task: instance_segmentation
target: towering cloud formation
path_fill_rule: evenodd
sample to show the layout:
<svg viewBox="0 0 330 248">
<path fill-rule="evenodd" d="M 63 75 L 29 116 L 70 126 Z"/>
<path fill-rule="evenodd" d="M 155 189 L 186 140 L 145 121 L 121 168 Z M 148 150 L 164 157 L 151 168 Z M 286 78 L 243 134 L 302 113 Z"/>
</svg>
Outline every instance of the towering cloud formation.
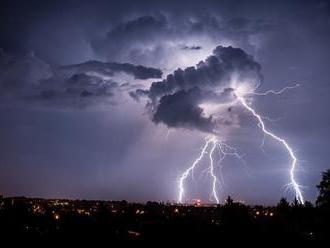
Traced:
<svg viewBox="0 0 330 248">
<path fill-rule="evenodd" d="M 262 77 L 260 65 L 249 55 L 239 48 L 217 46 L 214 50 L 213 54 L 204 61 L 202 61 L 194 67 L 189 67 L 183 70 L 179 69 L 168 75 L 166 79 L 162 81 L 152 83 L 150 90 L 138 90 L 130 94 L 134 97 L 147 96 L 150 100 L 147 106 L 151 112 L 153 121 L 157 123 L 161 122 L 170 127 L 181 127 L 197 129 L 208 132 L 215 132 L 215 128 L 220 125 L 231 125 L 234 120 L 228 115 L 216 120 L 211 115 L 207 117 L 201 105 L 207 103 L 213 104 L 229 102 L 233 100 L 232 87 L 233 79 L 237 82 L 249 82 L 255 84 L 259 83 Z"/>
</svg>

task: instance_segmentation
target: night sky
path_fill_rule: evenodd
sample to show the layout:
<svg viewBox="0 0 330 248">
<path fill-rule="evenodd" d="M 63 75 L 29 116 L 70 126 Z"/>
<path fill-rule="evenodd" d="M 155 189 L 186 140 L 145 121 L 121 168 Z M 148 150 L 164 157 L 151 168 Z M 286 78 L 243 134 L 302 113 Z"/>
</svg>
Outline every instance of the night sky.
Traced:
<svg viewBox="0 0 330 248">
<path fill-rule="evenodd" d="M 296 176 L 306 200 L 314 201 L 318 193 L 315 186 L 320 180 L 322 171 L 329 168 L 330 107 L 330 4 L 326 1 L 179 1 L 60 1 L 0 1 L 0 194 L 7 196 L 19 195 L 52 198 L 100 199 L 138 201 L 176 201 L 178 193 L 178 178 L 198 156 L 206 136 L 214 135 L 237 149 L 246 162 L 226 158 L 216 170 L 218 177 L 222 173 L 223 184 L 217 186 L 221 202 L 230 194 L 234 199 L 253 204 L 274 204 L 283 196 L 292 200 L 293 194 L 284 186 L 289 183 L 290 158 L 283 147 L 267 136 L 262 150 L 263 135 L 254 118 L 238 104 L 230 104 L 233 100 L 233 80 L 239 85 L 259 86 L 258 92 L 299 84 L 300 86 L 278 95 L 252 96 L 248 103 L 265 118 L 266 126 L 290 144 L 299 160 Z M 210 201 L 210 177 L 206 171 L 208 160 L 202 161 L 194 180 L 186 180 L 186 201 L 199 197 L 205 202 Z"/>
</svg>

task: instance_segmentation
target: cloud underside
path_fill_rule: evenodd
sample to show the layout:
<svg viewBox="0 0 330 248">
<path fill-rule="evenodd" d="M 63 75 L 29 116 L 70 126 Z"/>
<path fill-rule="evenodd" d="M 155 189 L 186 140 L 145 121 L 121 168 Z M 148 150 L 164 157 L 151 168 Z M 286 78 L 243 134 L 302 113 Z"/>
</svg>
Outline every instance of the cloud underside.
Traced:
<svg viewBox="0 0 330 248">
<path fill-rule="evenodd" d="M 159 69 L 125 63 L 109 63 L 97 61 L 88 61 L 83 63 L 64 66 L 53 66 L 38 58 L 32 54 L 22 54 L 18 55 L 0 54 L 0 66 L 2 69 L 0 73 L 0 87 L 1 91 L 0 96 L 2 102 L 7 104 L 7 101 L 13 102 L 32 103 L 46 106 L 50 105 L 62 107 L 83 107 L 100 103 L 115 104 L 113 97 L 119 92 L 123 92 L 134 89 L 134 85 L 127 82 L 118 82 L 114 80 L 114 76 L 118 73 L 123 73 L 131 76 L 133 80 L 143 80 L 153 78 L 161 78 L 163 72 Z"/>
<path fill-rule="evenodd" d="M 186 62 L 185 57 L 191 56 L 196 63 L 205 57 L 205 52 L 210 52 L 217 45 L 223 41 L 233 41 L 238 45 L 243 43 L 247 46 L 252 46 L 249 41 L 248 37 L 274 29 L 274 24 L 268 21 L 262 19 L 252 20 L 245 18 L 230 18 L 226 19 L 211 13 L 207 15 L 204 14 L 178 17 L 167 13 L 160 13 L 162 14 L 146 15 L 124 21 L 109 28 L 106 34 L 92 40 L 91 45 L 94 52 L 105 59 L 113 59 L 116 61 L 155 66 L 162 68 L 169 68 L 174 69 Z M 120 48 L 117 44 L 121 44 Z M 196 58 L 200 58 L 197 62 Z"/>
<path fill-rule="evenodd" d="M 259 83 L 262 78 L 261 72 L 261 66 L 249 55 L 239 48 L 217 46 L 214 50 L 213 54 L 193 67 L 189 67 L 183 70 L 179 68 L 162 81 L 154 82 L 148 90 L 140 89 L 130 93 L 133 98 L 139 98 L 145 95 L 149 100 L 147 106 L 155 123 L 163 123 L 169 127 L 180 127 L 200 130 L 206 132 L 216 133 L 218 128 L 225 125 L 231 125 L 236 124 L 237 119 L 230 111 L 224 112 L 221 118 L 215 118 L 211 115 L 207 116 L 204 110 L 201 106 L 206 103 L 213 104 L 221 104 L 233 101 L 235 97 L 232 86 L 233 80 L 240 82 L 251 82 L 255 84 Z"/>
</svg>

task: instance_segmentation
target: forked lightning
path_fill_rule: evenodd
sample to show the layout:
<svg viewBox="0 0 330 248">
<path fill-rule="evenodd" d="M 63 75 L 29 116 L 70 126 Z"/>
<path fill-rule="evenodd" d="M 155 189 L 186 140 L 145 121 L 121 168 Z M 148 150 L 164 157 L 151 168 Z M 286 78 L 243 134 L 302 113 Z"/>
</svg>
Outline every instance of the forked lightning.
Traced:
<svg viewBox="0 0 330 248">
<path fill-rule="evenodd" d="M 242 156 L 237 153 L 236 149 L 228 145 L 223 141 L 219 140 L 215 135 L 209 136 L 205 139 L 205 143 L 200 154 L 192 164 L 181 176 L 179 180 L 179 191 L 178 202 L 182 204 L 185 200 L 185 189 L 184 184 L 189 175 L 193 175 L 193 171 L 204 158 L 208 152 L 209 156 L 209 163 L 208 170 L 211 176 L 212 182 L 212 196 L 216 203 L 220 203 L 217 188 L 221 183 L 217 177 L 215 172 L 214 157 L 214 152 L 218 146 L 220 154 L 219 162 L 221 162 L 227 155 L 234 156 L 240 160 L 242 160 Z M 290 165 L 290 184 L 295 192 L 295 197 L 300 204 L 304 204 L 304 198 L 301 190 L 301 186 L 296 181 L 295 175 L 297 164 L 297 158 L 293 150 L 285 139 L 278 136 L 266 128 L 263 117 L 254 110 L 247 102 L 245 96 L 253 95 L 264 96 L 271 94 L 281 94 L 285 91 L 300 86 L 298 85 L 286 87 L 280 90 L 269 90 L 262 93 L 258 93 L 254 91 L 250 92 L 242 92 L 238 90 L 234 90 L 234 95 L 236 99 L 235 103 L 239 103 L 250 113 L 256 118 L 258 125 L 263 133 L 281 144 L 289 154 L 291 162 Z"/>
</svg>

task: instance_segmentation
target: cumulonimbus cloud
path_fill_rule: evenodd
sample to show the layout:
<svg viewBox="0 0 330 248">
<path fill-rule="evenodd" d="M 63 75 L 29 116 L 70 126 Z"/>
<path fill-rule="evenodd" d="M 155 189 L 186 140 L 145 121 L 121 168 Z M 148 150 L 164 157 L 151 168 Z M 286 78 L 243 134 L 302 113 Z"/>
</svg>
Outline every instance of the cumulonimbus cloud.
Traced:
<svg viewBox="0 0 330 248">
<path fill-rule="evenodd" d="M 204 103 L 223 103 L 232 101 L 234 96 L 232 87 L 232 81 L 248 81 L 256 83 L 260 82 L 262 78 L 261 71 L 261 66 L 249 55 L 240 48 L 218 46 L 214 49 L 213 54 L 193 67 L 189 67 L 183 70 L 179 69 L 170 74 L 164 80 L 152 83 L 148 90 L 140 89 L 130 93 L 135 99 L 145 95 L 149 100 L 147 106 L 155 123 L 163 123 L 170 127 L 180 127 L 196 129 L 208 132 L 216 132 L 214 129 L 220 125 L 231 125 L 234 121 L 230 115 L 220 120 L 215 120 L 212 115 L 207 116 L 201 106 Z"/>
</svg>

